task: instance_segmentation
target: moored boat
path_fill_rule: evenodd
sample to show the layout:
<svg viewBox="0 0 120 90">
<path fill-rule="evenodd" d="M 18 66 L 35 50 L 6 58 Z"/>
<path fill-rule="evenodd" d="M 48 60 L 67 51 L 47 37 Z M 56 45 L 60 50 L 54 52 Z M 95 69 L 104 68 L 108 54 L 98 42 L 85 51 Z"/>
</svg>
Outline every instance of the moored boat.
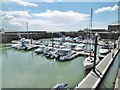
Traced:
<svg viewBox="0 0 120 90">
<path fill-rule="evenodd" d="M 57 84 L 50 90 L 62 89 L 63 89 L 69 84 L 65 84 L 63 83 L 61 84 Z"/>
<path fill-rule="evenodd" d="M 68 48 L 64 49 L 58 49 L 56 53 L 57 55 L 56 60 L 63 61 L 70 59 L 70 57 L 76 52 L 72 51 L 70 50 L 72 49 L 66 49 Z"/>
<path fill-rule="evenodd" d="M 86 45 L 84 44 L 80 44 L 76 46 L 75 49 L 77 51 L 82 51 L 86 49 Z"/>
<path fill-rule="evenodd" d="M 83 66 L 84 64 L 85 69 L 89 69 L 93 68 L 94 64 L 94 57 L 90 56 L 88 57 L 83 61 Z M 100 60 L 97 56 L 96 63 L 97 64 L 98 64 Z"/>
<path fill-rule="evenodd" d="M 104 47 L 103 45 L 99 51 L 100 54 L 105 55 L 109 53 L 110 51 L 111 53 L 111 49 L 110 49 L 109 45 L 104 45 Z"/>
</svg>

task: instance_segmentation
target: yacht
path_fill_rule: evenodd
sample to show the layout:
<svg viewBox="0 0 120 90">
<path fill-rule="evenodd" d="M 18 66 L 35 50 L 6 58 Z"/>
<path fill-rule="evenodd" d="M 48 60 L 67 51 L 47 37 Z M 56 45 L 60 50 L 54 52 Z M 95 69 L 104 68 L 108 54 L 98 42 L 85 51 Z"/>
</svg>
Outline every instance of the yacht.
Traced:
<svg viewBox="0 0 120 90">
<path fill-rule="evenodd" d="M 80 44 L 76 46 L 75 49 L 77 51 L 82 51 L 86 49 L 86 45 L 84 44 Z"/>
<path fill-rule="evenodd" d="M 94 65 L 94 58 L 91 54 L 93 51 L 92 46 L 90 46 L 90 51 L 88 48 L 88 52 L 90 52 L 90 54 L 83 62 L 83 66 L 84 64 L 85 69 L 91 69 Z M 94 44 L 94 40 L 93 42 L 94 38 L 92 38 L 93 36 L 91 31 L 90 35 L 91 39 L 89 37 L 89 42 L 87 43 Z M 92 31 L 92 14 L 93 10 L 91 8 L 91 19 L 90 17 L 91 24 L 90 22 L 91 29 Z M 99 58 L 97 56 L 96 60 L 96 64 L 100 63 L 99 62 Z M 88 39 L 87 40 L 88 42 Z"/>
<path fill-rule="evenodd" d="M 24 50 L 28 48 L 27 46 L 28 45 L 22 42 L 19 46 L 16 47 L 16 49 L 20 50 Z"/>
<path fill-rule="evenodd" d="M 46 48 L 46 46 L 44 45 L 40 45 L 38 49 L 35 50 L 35 53 L 40 54 L 44 52 Z"/>
<path fill-rule="evenodd" d="M 72 49 L 66 49 L 68 48 L 64 49 L 58 49 L 56 53 L 57 55 L 56 59 L 60 61 L 65 61 L 66 60 L 74 54 L 75 53 L 70 50 Z"/>
<path fill-rule="evenodd" d="M 105 55 L 109 53 L 110 51 L 111 53 L 111 49 L 110 49 L 109 45 L 104 45 L 104 47 L 103 45 L 99 51 L 100 54 Z"/>
<path fill-rule="evenodd" d="M 93 68 L 94 62 L 94 57 L 90 56 L 88 57 L 83 61 L 83 66 L 84 64 L 85 69 L 89 69 Z M 100 60 L 99 59 L 97 56 L 96 63 L 97 64 L 98 64 Z"/>
<path fill-rule="evenodd" d="M 46 56 L 45 54 L 46 58 L 48 58 L 53 59 L 57 57 L 56 51 L 54 50 L 52 51 L 50 51 L 46 52 Z"/>
<path fill-rule="evenodd" d="M 50 90 L 62 89 L 63 89 L 69 84 L 65 84 L 63 83 L 61 84 L 57 84 Z"/>
</svg>

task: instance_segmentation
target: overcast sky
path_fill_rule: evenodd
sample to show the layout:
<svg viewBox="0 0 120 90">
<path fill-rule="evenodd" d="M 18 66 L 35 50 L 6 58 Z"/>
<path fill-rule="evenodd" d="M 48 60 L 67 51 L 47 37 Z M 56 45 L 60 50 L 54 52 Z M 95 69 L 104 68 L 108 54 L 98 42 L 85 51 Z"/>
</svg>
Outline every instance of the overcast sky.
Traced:
<svg viewBox="0 0 120 90">
<path fill-rule="evenodd" d="M 118 17 L 117 11 L 118 7 L 118 3 L 116 2 L 63 2 L 62 0 L 58 0 L 58 2 L 55 2 L 55 0 L 45 0 L 41 2 L 29 2 L 26 0 L 8 0 L 13 2 L 2 2 L 2 10 L 0 11 L 2 18 L 2 24 L 1 28 L 5 29 L 7 31 L 25 31 L 26 29 L 26 21 L 28 24 L 28 29 L 38 31 L 36 30 L 54 31 L 79 31 L 77 30 L 82 29 L 89 28 L 90 26 L 90 13 L 91 7 L 93 10 L 93 28 L 98 28 L 107 29 L 108 25 L 116 21 L 117 21 Z"/>
</svg>

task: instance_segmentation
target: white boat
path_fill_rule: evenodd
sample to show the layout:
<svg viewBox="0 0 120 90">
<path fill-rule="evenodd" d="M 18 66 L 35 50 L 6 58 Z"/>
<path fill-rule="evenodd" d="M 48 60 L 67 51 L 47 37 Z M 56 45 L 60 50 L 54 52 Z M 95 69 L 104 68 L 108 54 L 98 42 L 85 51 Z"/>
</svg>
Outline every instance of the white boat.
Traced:
<svg viewBox="0 0 120 90">
<path fill-rule="evenodd" d="M 23 50 L 27 49 L 27 45 L 26 44 L 22 44 L 18 46 L 15 48 L 19 50 Z"/>
<path fill-rule="evenodd" d="M 12 49 L 13 48 L 16 48 L 22 44 L 20 43 L 16 43 L 18 44 L 11 44 Z"/>
<path fill-rule="evenodd" d="M 98 44 L 102 46 L 106 44 L 105 43 L 104 41 L 98 41 Z"/>
<path fill-rule="evenodd" d="M 79 42 L 80 41 L 79 37 L 74 37 L 76 38 L 73 38 L 74 43 L 75 42 Z"/>
<path fill-rule="evenodd" d="M 72 49 L 66 49 L 68 48 L 64 49 L 58 49 L 56 53 L 57 54 L 57 58 L 56 59 L 60 61 L 65 61 L 66 60 L 74 54 L 75 53 L 70 50 Z"/>
<path fill-rule="evenodd" d="M 77 51 L 82 51 L 86 49 L 86 45 L 84 44 L 80 44 L 76 46 L 75 49 Z"/>
<path fill-rule="evenodd" d="M 101 49 L 99 51 L 100 54 L 104 55 L 108 54 L 111 50 L 109 46 L 105 46 L 101 47 Z"/>
<path fill-rule="evenodd" d="M 83 66 L 84 64 L 85 69 L 89 69 L 93 68 L 94 64 L 94 57 L 90 56 L 88 57 L 83 61 Z M 98 64 L 100 60 L 99 59 L 97 56 L 96 63 L 97 64 Z"/>
<path fill-rule="evenodd" d="M 53 51 L 49 51 L 45 53 L 47 54 L 45 56 L 48 58 L 53 59 L 57 57 L 56 51 L 54 49 Z"/>
<path fill-rule="evenodd" d="M 40 47 L 39 45 L 39 48 L 35 50 L 35 53 L 39 54 L 44 52 L 46 48 L 46 46 L 45 45 L 41 45 Z"/>
<path fill-rule="evenodd" d="M 21 38 L 20 40 L 14 40 L 10 42 L 14 44 L 11 44 L 11 47 L 14 48 L 18 49 L 22 49 L 25 48 L 23 47 L 27 45 L 24 45 L 30 43 L 30 39 Z"/>
<path fill-rule="evenodd" d="M 63 89 L 69 84 L 65 84 L 63 83 L 61 84 L 57 84 L 50 90 L 62 89 Z"/>
<path fill-rule="evenodd" d="M 65 41 L 70 42 L 72 41 L 72 37 L 71 39 L 70 36 L 66 36 L 68 37 L 65 37 Z"/>
<path fill-rule="evenodd" d="M 21 41 L 16 40 L 12 40 L 11 43 L 13 44 L 17 44 Z"/>
</svg>

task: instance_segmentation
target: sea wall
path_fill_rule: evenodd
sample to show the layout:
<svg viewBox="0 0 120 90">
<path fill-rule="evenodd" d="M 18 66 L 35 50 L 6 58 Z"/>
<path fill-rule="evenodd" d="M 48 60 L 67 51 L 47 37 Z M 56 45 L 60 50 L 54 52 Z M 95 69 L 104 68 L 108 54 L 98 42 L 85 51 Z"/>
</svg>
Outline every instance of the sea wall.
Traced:
<svg viewBox="0 0 120 90">
<path fill-rule="evenodd" d="M 2 38 L 0 41 L 0 43 L 9 43 L 13 40 L 18 40 L 19 39 L 19 35 L 22 37 L 31 39 L 31 38 L 35 40 L 46 38 L 52 38 L 52 36 L 55 37 L 61 37 L 63 35 L 73 37 L 80 36 L 84 39 L 86 36 L 87 35 L 86 32 L 57 32 L 53 33 L 49 32 L 27 32 L 29 33 L 24 32 L 20 33 L 18 32 L 10 33 L 12 32 L 7 32 L 5 33 L 1 35 L 0 34 L 0 38 Z M 99 32 L 101 33 L 98 33 L 101 38 L 104 39 L 116 39 L 120 36 L 120 32 L 119 34 L 117 33 L 105 33 Z M 94 31 L 93 35 L 95 33 Z"/>
</svg>

